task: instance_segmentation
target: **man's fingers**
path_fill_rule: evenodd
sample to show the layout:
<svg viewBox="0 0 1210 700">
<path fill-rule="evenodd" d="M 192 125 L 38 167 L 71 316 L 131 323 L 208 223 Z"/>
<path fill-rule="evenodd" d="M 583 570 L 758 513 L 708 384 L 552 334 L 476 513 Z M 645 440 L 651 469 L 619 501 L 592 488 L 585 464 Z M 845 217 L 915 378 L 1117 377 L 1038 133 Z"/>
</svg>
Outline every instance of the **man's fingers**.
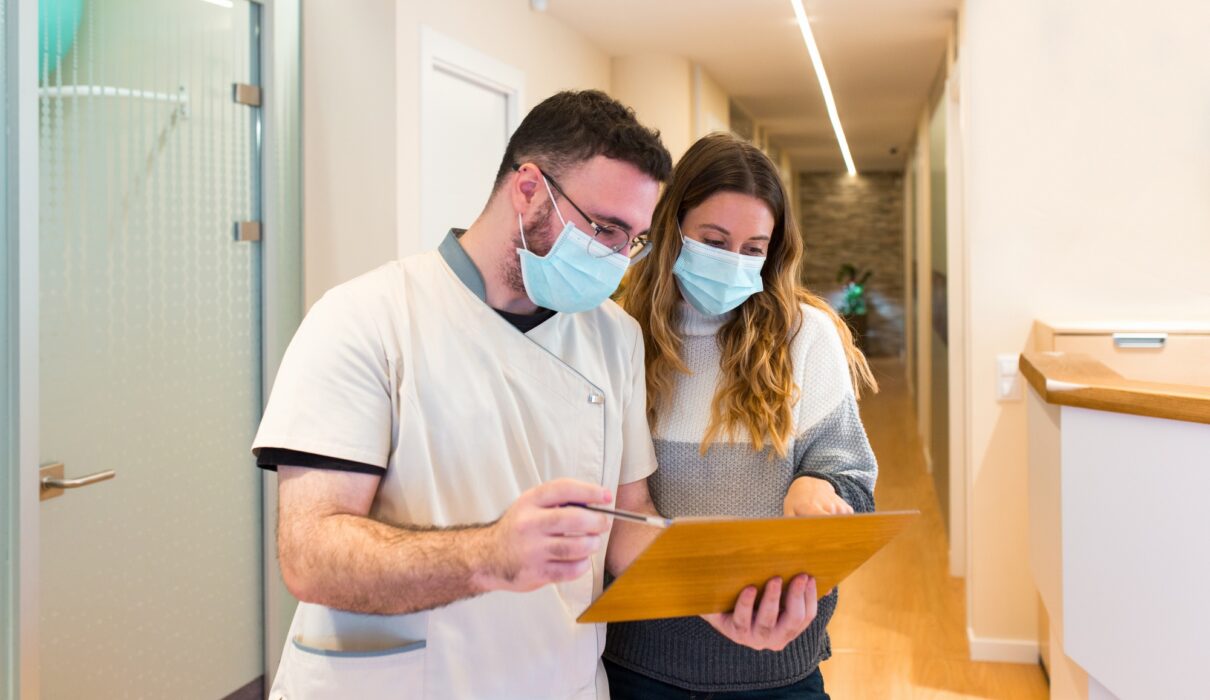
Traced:
<svg viewBox="0 0 1210 700">
<path fill-rule="evenodd" d="M 544 578 L 550 582 L 557 582 L 575 580 L 582 576 L 589 570 L 591 563 L 589 559 L 584 559 L 574 562 L 559 562 L 555 561 L 549 562 L 543 567 Z"/>
<path fill-rule="evenodd" d="M 778 578 L 773 578 L 766 584 L 753 624 L 757 630 L 767 632 L 776 626 L 779 612 L 782 587 L 782 580 Z"/>
<path fill-rule="evenodd" d="M 565 508 L 547 508 L 539 515 L 540 531 L 548 535 L 597 535 L 607 532 L 610 527 L 608 516 L 578 508 L 569 507 Z"/>
<path fill-rule="evenodd" d="M 548 537 L 545 549 L 549 561 L 572 562 L 582 560 L 589 557 L 600 549 L 601 538 L 596 535 L 577 537 Z"/>
<path fill-rule="evenodd" d="M 558 479 L 544 484 L 534 489 L 533 494 L 534 502 L 541 507 L 553 507 L 569 503 L 608 504 L 612 502 L 612 495 L 610 491 L 599 485 L 567 479 Z"/>
</svg>

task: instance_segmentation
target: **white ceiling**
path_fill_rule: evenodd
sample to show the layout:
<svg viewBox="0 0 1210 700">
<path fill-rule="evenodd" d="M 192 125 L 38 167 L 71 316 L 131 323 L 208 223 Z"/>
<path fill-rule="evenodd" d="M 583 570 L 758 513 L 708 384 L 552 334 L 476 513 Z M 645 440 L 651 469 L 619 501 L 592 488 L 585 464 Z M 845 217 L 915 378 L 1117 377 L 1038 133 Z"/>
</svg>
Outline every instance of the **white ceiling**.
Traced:
<svg viewBox="0 0 1210 700">
<path fill-rule="evenodd" d="M 812 66 L 788 0 L 549 0 L 548 12 L 594 41 L 601 49 L 614 56 L 656 52 L 683 55 L 703 67 L 744 110 L 768 128 L 772 143 L 790 153 L 796 168 L 803 170 L 844 171 L 844 166 Z M 944 56 L 947 32 L 953 23 L 959 0 L 804 0 L 833 90 L 841 120 L 858 170 L 900 170 L 914 127 Z"/>
</svg>

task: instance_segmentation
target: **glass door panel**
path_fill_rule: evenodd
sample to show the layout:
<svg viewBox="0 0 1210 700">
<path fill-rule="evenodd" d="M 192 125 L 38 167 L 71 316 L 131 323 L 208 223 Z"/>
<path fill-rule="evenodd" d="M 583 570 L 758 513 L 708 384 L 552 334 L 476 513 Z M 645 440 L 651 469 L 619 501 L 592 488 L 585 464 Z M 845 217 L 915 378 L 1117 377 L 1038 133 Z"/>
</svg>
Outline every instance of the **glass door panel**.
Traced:
<svg viewBox="0 0 1210 700">
<path fill-rule="evenodd" d="M 235 84 L 257 83 L 260 6 L 244 0 L 42 0 L 40 22 L 40 447 L 43 464 L 61 463 L 67 479 L 113 470 L 116 477 L 41 502 L 41 680 L 43 698 L 220 698 L 262 674 L 261 530 L 260 477 L 247 455 L 261 407 L 261 341 L 260 242 L 235 239 L 236 223 L 259 219 L 258 106 L 237 102 Z"/>
</svg>

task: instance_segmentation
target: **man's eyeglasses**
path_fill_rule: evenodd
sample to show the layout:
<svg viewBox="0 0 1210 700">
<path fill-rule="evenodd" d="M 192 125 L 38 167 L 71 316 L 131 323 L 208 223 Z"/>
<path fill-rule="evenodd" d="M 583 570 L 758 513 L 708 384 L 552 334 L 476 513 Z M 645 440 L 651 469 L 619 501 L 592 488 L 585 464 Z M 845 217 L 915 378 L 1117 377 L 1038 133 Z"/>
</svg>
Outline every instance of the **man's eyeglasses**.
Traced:
<svg viewBox="0 0 1210 700">
<path fill-rule="evenodd" d="M 617 225 L 597 223 L 574 202 L 552 176 L 542 173 L 551 186 L 587 221 L 593 232 L 593 240 L 588 247 L 588 252 L 595 257 L 604 257 L 622 252 L 629 245 L 626 255 L 633 261 L 640 259 L 648 249 L 648 237 L 645 233 L 632 237 Z M 519 170 L 520 164 L 513 164 L 513 170 Z"/>
</svg>

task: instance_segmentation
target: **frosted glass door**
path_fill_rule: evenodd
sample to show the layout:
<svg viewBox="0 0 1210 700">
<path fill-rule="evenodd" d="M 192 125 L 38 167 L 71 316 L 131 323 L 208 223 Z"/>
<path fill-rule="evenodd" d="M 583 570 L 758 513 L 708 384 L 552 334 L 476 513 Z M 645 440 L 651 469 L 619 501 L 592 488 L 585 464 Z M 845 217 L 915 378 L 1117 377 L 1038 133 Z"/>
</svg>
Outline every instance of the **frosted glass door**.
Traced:
<svg viewBox="0 0 1210 700">
<path fill-rule="evenodd" d="M 247 455 L 261 406 L 260 243 L 234 239 L 235 223 L 259 219 L 258 108 L 235 101 L 233 85 L 258 83 L 259 6 L 244 0 L 42 0 L 40 23 L 40 445 L 42 464 L 62 462 L 67 479 L 114 469 L 116 478 L 41 501 L 40 673 L 42 698 L 223 698 L 262 675 L 261 531 L 260 478 Z"/>
</svg>

